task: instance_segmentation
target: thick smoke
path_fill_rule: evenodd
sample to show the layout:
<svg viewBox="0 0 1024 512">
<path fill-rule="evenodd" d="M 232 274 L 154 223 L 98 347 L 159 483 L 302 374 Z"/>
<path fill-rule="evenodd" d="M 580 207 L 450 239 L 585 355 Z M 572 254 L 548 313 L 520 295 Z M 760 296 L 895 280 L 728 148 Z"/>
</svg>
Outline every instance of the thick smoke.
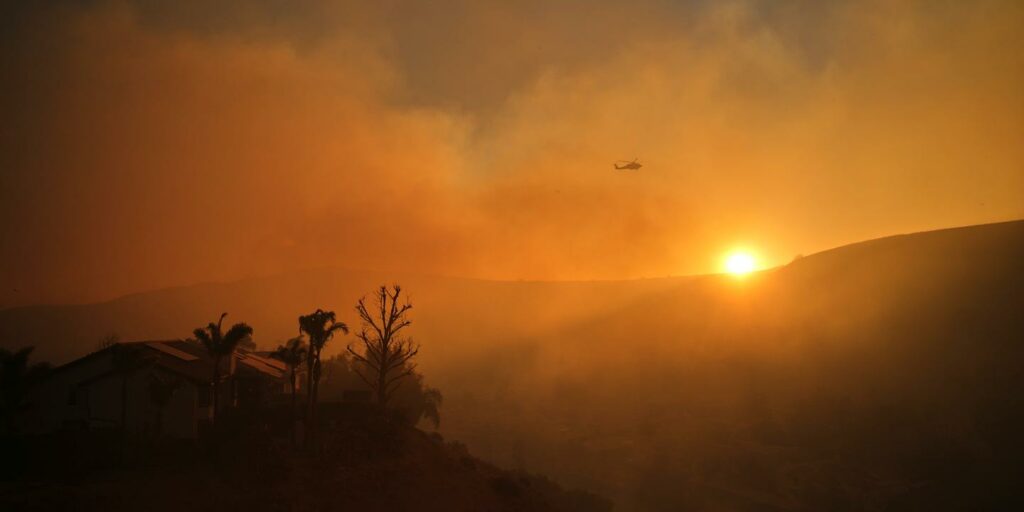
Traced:
<svg viewBox="0 0 1024 512">
<path fill-rule="evenodd" d="M 712 271 L 722 251 L 737 242 L 757 247 L 768 262 L 785 262 L 794 254 L 888 233 L 1024 216 L 1024 152 L 1018 142 L 1024 120 L 1024 68 L 1019 51 L 1024 8 L 1013 2 L 931 3 L 764 3 L 752 1 L 722 4 L 649 2 L 517 3 L 513 6 L 458 1 L 445 5 L 393 2 L 376 7 L 310 3 L 301 8 L 268 2 L 166 7 L 165 3 L 54 3 L 7 13 L 1 53 L 3 130 L 0 134 L 1 304 L 101 299 L 136 290 L 326 265 L 510 279 L 622 278 Z M 637 174 L 613 171 L 611 162 L 637 156 L 646 164 Z"/>
</svg>

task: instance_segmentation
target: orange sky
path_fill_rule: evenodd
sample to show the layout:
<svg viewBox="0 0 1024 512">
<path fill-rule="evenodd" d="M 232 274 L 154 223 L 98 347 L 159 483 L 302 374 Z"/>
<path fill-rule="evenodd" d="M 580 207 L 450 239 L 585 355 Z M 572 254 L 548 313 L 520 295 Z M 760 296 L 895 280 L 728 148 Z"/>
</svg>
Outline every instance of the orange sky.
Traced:
<svg viewBox="0 0 1024 512">
<path fill-rule="evenodd" d="M 716 271 L 723 253 L 737 244 L 753 247 L 767 263 L 784 263 L 795 255 L 885 234 L 1024 217 L 1024 53 L 1024 6 L 1018 2 L 791 2 L 585 2 L 447 3 L 385 2 L 376 7 L 310 2 L 299 8 L 277 3 L 137 2 L 50 2 L 6 9 L 0 27 L 0 212 L 0 305 L 99 300 L 150 288 L 232 279 L 325 265 L 509 279 L 623 278 Z M 614 172 L 611 162 L 637 157 L 646 165 L 637 173 Z"/>
</svg>

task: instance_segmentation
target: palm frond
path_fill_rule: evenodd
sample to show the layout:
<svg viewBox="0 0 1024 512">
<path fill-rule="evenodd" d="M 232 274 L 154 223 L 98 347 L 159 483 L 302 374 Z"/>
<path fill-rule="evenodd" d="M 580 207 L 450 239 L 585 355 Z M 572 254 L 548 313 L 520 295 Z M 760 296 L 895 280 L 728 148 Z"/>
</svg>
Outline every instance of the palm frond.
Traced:
<svg viewBox="0 0 1024 512">
<path fill-rule="evenodd" d="M 244 323 L 236 323 L 223 336 L 221 342 L 220 353 L 224 354 L 228 354 L 234 351 L 237 346 L 243 341 L 250 337 L 253 333 L 252 327 Z"/>
<path fill-rule="evenodd" d="M 200 328 L 196 328 L 193 332 L 194 337 L 204 345 L 208 350 L 212 349 L 213 345 L 213 341 L 210 335 L 206 329 Z"/>
<path fill-rule="evenodd" d="M 330 334 L 337 330 L 341 330 L 345 334 L 349 334 L 349 329 L 347 325 L 343 322 L 334 322 L 330 327 L 327 332 Z"/>
<path fill-rule="evenodd" d="M 280 345 L 271 355 L 273 357 L 284 362 L 290 366 L 299 366 L 304 362 L 307 350 L 303 337 L 296 337 L 288 340 L 284 345 Z"/>
</svg>

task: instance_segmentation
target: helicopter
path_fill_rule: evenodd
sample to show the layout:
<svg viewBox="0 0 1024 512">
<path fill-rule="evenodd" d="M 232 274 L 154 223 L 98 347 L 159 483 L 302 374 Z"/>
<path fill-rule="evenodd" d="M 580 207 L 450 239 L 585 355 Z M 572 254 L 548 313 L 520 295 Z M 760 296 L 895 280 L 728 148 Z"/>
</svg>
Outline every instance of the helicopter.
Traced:
<svg viewBox="0 0 1024 512">
<path fill-rule="evenodd" d="M 614 164 L 615 169 L 620 170 L 637 170 L 643 166 L 638 162 L 638 158 L 635 158 L 631 161 L 621 160 Z M 618 163 L 625 163 L 621 167 Z"/>
</svg>

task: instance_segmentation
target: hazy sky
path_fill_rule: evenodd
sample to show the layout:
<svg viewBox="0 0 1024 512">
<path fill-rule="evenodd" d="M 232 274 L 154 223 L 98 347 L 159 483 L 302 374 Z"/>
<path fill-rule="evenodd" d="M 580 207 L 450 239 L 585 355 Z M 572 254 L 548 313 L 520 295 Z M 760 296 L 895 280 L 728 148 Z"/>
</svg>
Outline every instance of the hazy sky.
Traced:
<svg viewBox="0 0 1024 512">
<path fill-rule="evenodd" d="M 797 254 L 893 233 L 1024 217 L 1024 2 L 767 2 L 641 1 L 393 2 L 265 2 L 33 2 L 31 7 L 0 7 L 0 306 L 41 302 L 92 301 L 146 289 L 330 265 L 504 279 L 624 278 L 715 271 L 724 251 L 739 244 L 753 248 L 768 263 L 784 263 Z M 646 165 L 638 172 L 614 171 L 612 162 L 637 157 Z"/>
</svg>

